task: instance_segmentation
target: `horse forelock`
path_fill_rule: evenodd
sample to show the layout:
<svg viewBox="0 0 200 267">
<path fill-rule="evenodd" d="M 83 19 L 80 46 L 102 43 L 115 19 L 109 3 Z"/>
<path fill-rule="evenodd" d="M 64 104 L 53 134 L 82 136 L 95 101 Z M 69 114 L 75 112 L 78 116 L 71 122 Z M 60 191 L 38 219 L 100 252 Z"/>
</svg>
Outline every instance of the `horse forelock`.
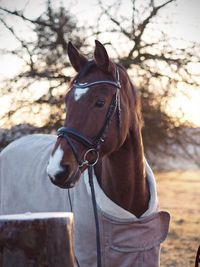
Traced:
<svg viewBox="0 0 200 267">
<path fill-rule="evenodd" d="M 76 76 L 74 79 L 74 80 L 78 81 L 78 80 L 83 78 L 85 76 L 91 71 L 92 71 L 92 67 L 93 69 L 95 65 L 96 65 L 94 60 L 91 60 L 87 62 L 83 68 Z"/>
<path fill-rule="evenodd" d="M 96 71 L 97 69 L 102 75 L 103 73 L 106 77 L 104 78 L 110 80 L 116 79 L 115 74 L 115 69 L 117 68 L 117 64 L 116 64 L 111 61 L 110 62 L 111 66 L 112 65 L 111 71 L 109 72 L 105 70 L 104 72 L 96 63 L 95 60 L 89 60 L 81 70 L 72 80 L 70 83 L 70 87 L 72 87 L 72 86 L 75 81 L 78 82 L 85 77 L 90 74 Z M 98 77 L 94 77 L 94 79 L 92 80 L 99 79 Z M 95 72 L 94 74 L 96 75 Z"/>
</svg>

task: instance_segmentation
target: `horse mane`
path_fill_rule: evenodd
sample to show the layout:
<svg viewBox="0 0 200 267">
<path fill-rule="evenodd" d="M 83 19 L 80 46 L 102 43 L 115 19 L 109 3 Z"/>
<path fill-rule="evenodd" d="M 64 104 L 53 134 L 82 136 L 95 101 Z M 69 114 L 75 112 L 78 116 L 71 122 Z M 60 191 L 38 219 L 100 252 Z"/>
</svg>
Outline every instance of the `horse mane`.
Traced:
<svg viewBox="0 0 200 267">
<path fill-rule="evenodd" d="M 141 99 L 140 94 L 138 88 L 134 85 L 129 76 L 125 67 L 122 65 L 118 63 L 116 63 L 116 64 L 119 68 L 123 70 L 131 86 L 132 91 L 131 91 L 133 95 L 134 103 L 135 112 L 137 117 L 138 123 L 141 129 L 143 127 L 144 123 L 141 110 Z M 132 102 L 132 99 L 131 100 Z"/>
<path fill-rule="evenodd" d="M 122 65 L 118 64 L 117 65 L 124 73 L 129 84 L 128 96 L 129 100 L 130 109 L 133 111 L 131 115 L 131 124 L 129 130 L 129 136 L 131 137 L 131 141 L 133 146 L 134 156 L 135 176 L 136 177 L 143 177 L 147 174 L 145 174 L 144 159 L 144 150 L 141 130 L 143 126 L 143 121 L 141 111 L 141 105 L 140 96 L 137 88 L 132 82 L 126 70 Z"/>
</svg>

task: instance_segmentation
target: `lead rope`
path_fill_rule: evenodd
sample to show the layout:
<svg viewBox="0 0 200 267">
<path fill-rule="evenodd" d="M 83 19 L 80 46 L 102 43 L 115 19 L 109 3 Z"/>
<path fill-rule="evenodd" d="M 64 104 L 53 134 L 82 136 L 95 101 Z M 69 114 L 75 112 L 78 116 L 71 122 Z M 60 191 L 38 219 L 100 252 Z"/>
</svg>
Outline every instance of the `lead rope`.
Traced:
<svg viewBox="0 0 200 267">
<path fill-rule="evenodd" d="M 95 194 L 93 179 L 93 167 L 94 166 L 90 165 L 88 167 L 89 185 L 90 184 L 92 200 L 93 209 L 95 221 L 96 231 L 96 238 L 97 256 L 97 267 L 101 267 L 101 251 L 100 234 L 99 222 L 98 217 L 97 206 Z M 70 194 L 70 190 L 68 188 L 68 196 L 71 212 L 73 212 L 72 203 Z M 80 265 L 76 256 L 75 254 L 75 260 L 78 267 L 80 267 Z"/>
<path fill-rule="evenodd" d="M 97 206 L 95 194 L 93 179 L 93 167 L 94 166 L 90 165 L 88 167 L 89 185 L 90 184 L 92 200 L 93 209 L 95 221 L 96 229 L 96 238 L 97 256 L 97 267 L 101 267 L 101 250 L 100 233 L 99 222 L 98 217 Z"/>
</svg>

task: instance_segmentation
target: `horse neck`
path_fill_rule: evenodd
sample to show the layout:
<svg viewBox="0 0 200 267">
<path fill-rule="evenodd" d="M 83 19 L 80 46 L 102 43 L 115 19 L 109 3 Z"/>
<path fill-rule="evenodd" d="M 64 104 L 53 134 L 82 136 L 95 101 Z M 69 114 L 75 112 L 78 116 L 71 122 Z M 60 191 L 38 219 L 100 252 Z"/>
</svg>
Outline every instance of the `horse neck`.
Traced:
<svg viewBox="0 0 200 267">
<path fill-rule="evenodd" d="M 129 135 L 126 139 L 124 143 L 119 150 L 114 152 L 108 156 L 105 156 L 97 167 L 96 172 L 99 183 L 106 195 L 114 202 L 126 210 L 138 217 L 142 215 L 146 211 L 148 207 L 149 197 L 149 192 L 145 174 L 144 169 L 144 162 L 143 147 L 142 143 L 141 136 L 134 140 L 132 135 Z"/>
</svg>

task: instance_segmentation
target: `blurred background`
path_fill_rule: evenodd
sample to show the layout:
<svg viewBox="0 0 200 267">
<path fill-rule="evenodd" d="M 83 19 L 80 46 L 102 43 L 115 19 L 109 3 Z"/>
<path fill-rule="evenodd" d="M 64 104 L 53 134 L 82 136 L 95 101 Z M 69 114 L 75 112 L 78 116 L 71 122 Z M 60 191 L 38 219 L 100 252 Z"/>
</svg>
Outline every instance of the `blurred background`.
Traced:
<svg viewBox="0 0 200 267">
<path fill-rule="evenodd" d="M 200 178 L 200 39 L 200 0 L 194 0 L 156 0 L 117 0 L 113 1 L 109 0 L 73 0 L 69 1 L 53 0 L 0 0 L 0 150 L 10 142 L 23 135 L 37 132 L 48 133 L 55 133 L 57 128 L 61 126 L 65 115 L 64 98 L 68 88 L 68 82 L 75 73 L 70 66 L 67 54 L 67 45 L 70 40 L 82 53 L 91 58 L 94 46 L 94 40 L 97 39 L 105 45 L 108 52 L 115 61 L 121 63 L 127 70 L 133 82 L 140 92 L 143 117 L 144 121 L 143 136 L 146 157 L 156 172 L 161 207 L 169 210 L 172 215 L 172 220 L 169 237 L 162 250 L 161 266 L 194 266 L 195 254 L 200 242 Z"/>
</svg>

